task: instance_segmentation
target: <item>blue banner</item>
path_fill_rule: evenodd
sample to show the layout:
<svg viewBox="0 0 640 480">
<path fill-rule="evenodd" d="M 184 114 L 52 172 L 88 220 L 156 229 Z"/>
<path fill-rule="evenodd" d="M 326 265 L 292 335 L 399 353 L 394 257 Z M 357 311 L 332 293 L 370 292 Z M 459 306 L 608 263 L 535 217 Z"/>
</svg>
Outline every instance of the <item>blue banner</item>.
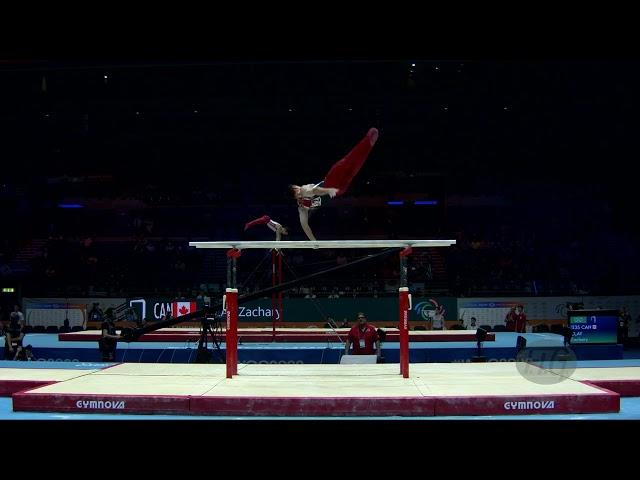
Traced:
<svg viewBox="0 0 640 480">
<path fill-rule="evenodd" d="M 306 348 L 248 348 L 239 348 L 238 355 L 240 363 L 294 364 L 298 363 L 309 364 L 327 364 L 338 363 L 343 350 L 339 348 L 316 347 Z M 196 348 L 117 348 L 115 362 L 142 363 L 194 363 L 196 355 Z M 411 348 L 410 353 L 410 363 L 468 362 L 478 351 L 474 348 Z M 33 352 L 36 359 L 51 362 L 71 361 L 76 362 L 102 362 L 102 357 L 97 348 L 56 348 L 34 347 Z M 623 347 L 619 345 L 576 345 L 571 347 L 578 360 L 590 360 L 623 359 Z M 516 360 L 516 348 L 484 348 L 482 352 L 489 362 L 508 362 Z M 399 348 L 382 348 L 382 354 L 387 363 L 399 363 Z M 213 362 L 224 363 L 225 349 L 219 351 L 211 349 Z M 0 348 L 0 354 L 4 359 L 4 348 Z"/>
</svg>

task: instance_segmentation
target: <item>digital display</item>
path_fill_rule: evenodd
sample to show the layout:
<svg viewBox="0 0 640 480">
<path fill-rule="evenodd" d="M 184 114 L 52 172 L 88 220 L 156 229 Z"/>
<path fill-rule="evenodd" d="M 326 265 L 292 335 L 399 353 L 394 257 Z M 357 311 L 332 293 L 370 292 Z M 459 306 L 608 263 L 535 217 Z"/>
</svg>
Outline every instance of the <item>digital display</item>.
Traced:
<svg viewBox="0 0 640 480">
<path fill-rule="evenodd" d="M 571 340 L 571 344 L 613 344 L 617 343 L 618 312 L 614 310 L 576 310 L 568 312 L 568 324 L 573 334 Z"/>
</svg>

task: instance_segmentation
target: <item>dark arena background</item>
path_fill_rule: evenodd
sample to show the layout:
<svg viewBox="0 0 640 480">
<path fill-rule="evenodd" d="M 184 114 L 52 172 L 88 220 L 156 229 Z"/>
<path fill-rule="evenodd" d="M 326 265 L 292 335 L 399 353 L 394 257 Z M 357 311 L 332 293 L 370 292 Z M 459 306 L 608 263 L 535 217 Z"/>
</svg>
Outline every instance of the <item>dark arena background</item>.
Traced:
<svg viewBox="0 0 640 480">
<path fill-rule="evenodd" d="M 630 61 L 504 61 L 449 59 L 266 61 L 73 61 L 11 58 L 0 60 L 0 217 L 0 317 L 3 337 L 0 344 L 0 419 L 48 419 L 64 415 L 84 419 L 136 419 L 249 417 L 270 418 L 640 419 L 640 270 L 637 181 L 629 166 L 636 162 L 640 65 Z M 333 188 L 327 172 L 361 141 L 368 150 L 347 186 L 335 196 L 315 190 L 312 208 L 299 207 L 289 184 Z M 315 240 L 306 235 L 300 215 L 306 215 Z"/>
</svg>

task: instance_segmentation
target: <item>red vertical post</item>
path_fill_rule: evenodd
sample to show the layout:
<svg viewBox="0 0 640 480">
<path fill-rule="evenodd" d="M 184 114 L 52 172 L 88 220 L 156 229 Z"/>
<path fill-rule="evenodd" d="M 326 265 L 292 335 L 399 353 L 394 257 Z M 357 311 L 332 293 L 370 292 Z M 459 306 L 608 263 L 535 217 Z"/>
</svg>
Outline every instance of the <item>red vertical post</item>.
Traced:
<svg viewBox="0 0 640 480">
<path fill-rule="evenodd" d="M 408 321 L 409 291 L 408 287 L 399 287 L 399 315 L 400 345 L 400 372 L 404 378 L 409 378 L 409 330 Z"/>
<path fill-rule="evenodd" d="M 410 305 L 408 282 L 408 277 L 407 258 L 412 252 L 411 247 L 406 247 L 400 254 L 400 277 L 399 300 L 399 320 L 400 342 L 400 372 L 404 378 L 409 378 L 409 332 L 408 317 Z"/>
<path fill-rule="evenodd" d="M 279 314 L 278 319 L 279 323 L 283 321 L 283 314 L 282 295 L 282 291 L 278 291 L 278 312 Z M 282 252 L 278 250 L 278 281 L 280 284 L 283 282 L 282 271 Z"/>
<path fill-rule="evenodd" d="M 241 256 L 241 251 L 237 249 L 232 249 L 227 251 L 227 274 L 226 303 L 226 377 L 231 379 L 233 375 L 238 373 L 237 365 L 238 361 L 238 291 L 236 287 L 236 282 L 237 258 Z"/>
<path fill-rule="evenodd" d="M 276 293 L 272 291 L 272 308 L 271 312 L 272 316 L 272 341 L 275 342 L 276 330 Z M 278 256 L 278 253 L 276 249 L 272 249 L 271 254 L 272 252 L 272 287 L 276 287 L 276 256 Z"/>
<path fill-rule="evenodd" d="M 238 290 L 234 288 L 227 288 L 226 291 L 226 377 L 230 378 L 237 373 L 237 334 L 238 312 Z"/>
</svg>

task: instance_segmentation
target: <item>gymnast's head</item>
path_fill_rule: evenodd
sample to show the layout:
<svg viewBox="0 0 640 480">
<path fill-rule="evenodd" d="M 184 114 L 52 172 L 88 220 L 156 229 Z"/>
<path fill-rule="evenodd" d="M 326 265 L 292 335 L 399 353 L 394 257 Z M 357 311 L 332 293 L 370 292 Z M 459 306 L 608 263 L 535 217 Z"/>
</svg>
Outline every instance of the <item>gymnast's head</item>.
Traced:
<svg viewBox="0 0 640 480">
<path fill-rule="evenodd" d="M 289 194 L 292 195 L 295 199 L 301 198 L 301 187 L 297 185 L 289 184 L 291 185 L 288 185 Z"/>
</svg>

